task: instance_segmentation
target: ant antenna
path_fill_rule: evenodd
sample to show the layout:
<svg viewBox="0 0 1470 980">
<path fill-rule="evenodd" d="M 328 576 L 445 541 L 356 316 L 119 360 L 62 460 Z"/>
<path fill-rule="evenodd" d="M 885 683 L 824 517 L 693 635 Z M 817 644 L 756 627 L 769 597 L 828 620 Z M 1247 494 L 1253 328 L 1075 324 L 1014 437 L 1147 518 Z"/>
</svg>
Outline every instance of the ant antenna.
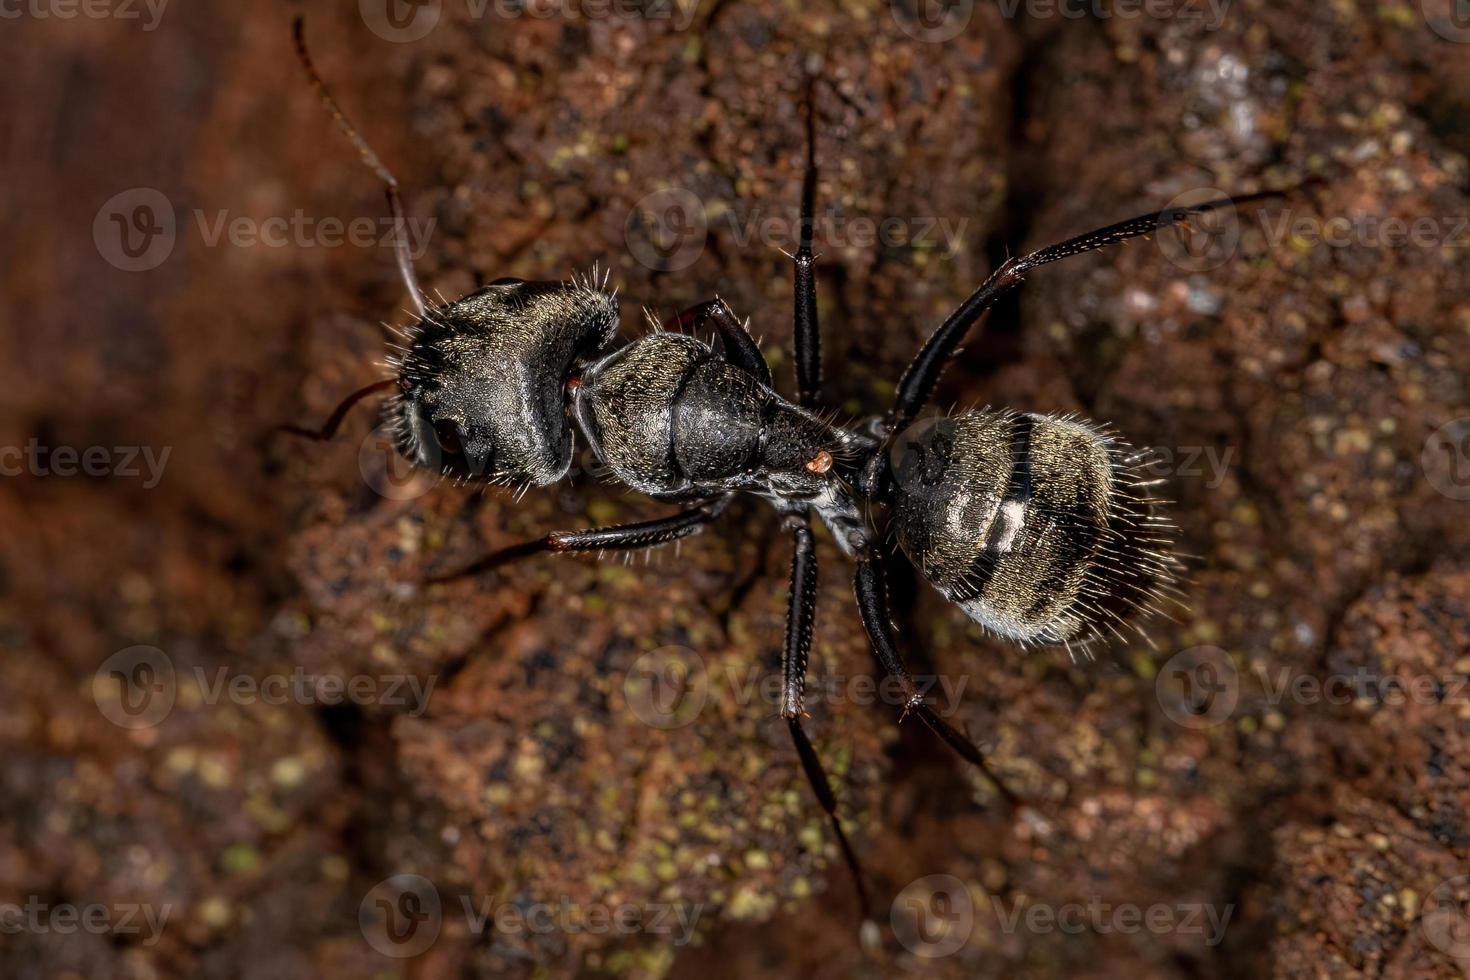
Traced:
<svg viewBox="0 0 1470 980">
<path fill-rule="evenodd" d="M 387 379 L 364 387 L 352 393 L 338 406 L 325 424 L 317 429 L 293 425 L 281 425 L 276 427 L 277 431 L 321 442 L 330 441 L 335 434 L 348 413 L 358 402 L 375 393 L 387 390 L 397 383 L 395 379 Z"/>
<path fill-rule="evenodd" d="M 394 223 L 394 246 L 400 274 L 420 317 L 427 316 L 428 308 L 413 267 L 410 245 L 407 234 L 407 225 L 396 179 L 341 110 L 315 68 L 305 42 L 303 17 L 297 16 L 293 22 L 293 34 L 296 51 L 305 73 L 340 129 L 357 149 L 362 160 L 386 184 L 386 194 Z"/>
</svg>

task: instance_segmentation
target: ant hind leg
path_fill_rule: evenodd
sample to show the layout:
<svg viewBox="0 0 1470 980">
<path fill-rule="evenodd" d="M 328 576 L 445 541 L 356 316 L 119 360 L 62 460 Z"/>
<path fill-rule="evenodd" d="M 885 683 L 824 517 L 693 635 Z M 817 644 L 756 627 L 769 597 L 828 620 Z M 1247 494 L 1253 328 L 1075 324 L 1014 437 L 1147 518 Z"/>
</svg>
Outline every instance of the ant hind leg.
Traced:
<svg viewBox="0 0 1470 980">
<path fill-rule="evenodd" d="M 996 788 L 1012 810 L 1018 809 L 1022 802 L 990 769 L 981 751 L 969 739 L 938 716 L 920 694 L 897 648 L 890 618 L 887 584 L 880 557 L 870 546 L 859 555 L 854 583 L 861 618 L 869 636 L 874 654 L 887 674 L 899 681 L 905 694 L 904 716 L 914 715 L 959 755 L 982 771 Z"/>
</svg>

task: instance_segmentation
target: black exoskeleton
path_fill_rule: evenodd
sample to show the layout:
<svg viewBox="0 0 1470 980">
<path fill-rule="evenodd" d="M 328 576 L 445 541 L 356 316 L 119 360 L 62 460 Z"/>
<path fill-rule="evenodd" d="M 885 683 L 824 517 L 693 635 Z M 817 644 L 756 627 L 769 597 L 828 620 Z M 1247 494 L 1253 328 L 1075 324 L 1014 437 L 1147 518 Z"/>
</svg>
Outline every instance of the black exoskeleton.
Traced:
<svg viewBox="0 0 1470 980">
<path fill-rule="evenodd" d="M 587 286 L 570 283 L 501 280 L 423 317 L 413 331 L 410 346 L 388 361 L 397 369 L 399 394 L 388 405 L 400 452 L 410 460 L 460 478 L 493 478 L 498 474 L 515 474 L 540 486 L 557 481 L 569 470 L 573 451 L 573 436 L 563 401 L 561 381 L 584 359 L 607 344 L 617 332 L 618 314 L 615 298 Z"/>
<path fill-rule="evenodd" d="M 795 272 L 794 330 L 797 399 L 791 402 L 775 390 L 769 368 L 742 321 L 720 300 L 701 304 L 647 335 L 617 347 L 618 303 L 596 276 L 562 282 L 500 280 L 456 302 L 430 307 L 418 285 L 402 235 L 397 260 L 419 319 L 395 359 L 396 376 L 353 393 L 320 430 L 292 429 L 318 439 L 330 438 L 351 406 L 372 393 L 393 391 L 386 407 L 405 457 L 458 478 L 545 486 L 568 473 L 577 431 L 617 482 L 684 507 L 670 517 L 608 528 L 558 532 L 496 552 L 447 578 L 460 578 L 532 554 L 643 549 L 698 533 L 721 514 L 738 491 L 762 496 L 782 515 L 793 549 L 781 709 L 812 788 L 828 816 L 867 909 L 863 876 L 837 817 L 835 797 L 801 723 L 818 572 L 810 519 L 816 516 L 855 564 L 854 593 L 879 666 L 905 691 L 904 714 L 917 717 L 963 757 L 984 770 L 980 750 L 931 710 L 913 683 L 891 625 L 879 521 L 890 522 L 907 557 L 933 587 L 991 632 L 1025 644 L 1059 644 L 1074 650 L 1120 630 L 1173 589 L 1172 525 L 1159 512 L 1135 453 L 1108 432 L 1081 420 L 999 410 L 919 418 L 946 364 L 973 324 L 1038 266 L 1159 230 L 1266 193 L 1144 215 L 1005 262 L 934 332 L 901 379 L 891 409 L 852 428 L 833 425 L 813 410 L 819 389 L 820 361 L 812 238 L 816 173 L 813 99 L 806 97 L 807 154 Z M 384 183 L 394 218 L 403 219 L 395 180 L 342 115 L 310 63 L 297 21 L 297 50 L 324 103 Z M 713 347 L 683 330 L 712 328 L 720 341 Z"/>
</svg>

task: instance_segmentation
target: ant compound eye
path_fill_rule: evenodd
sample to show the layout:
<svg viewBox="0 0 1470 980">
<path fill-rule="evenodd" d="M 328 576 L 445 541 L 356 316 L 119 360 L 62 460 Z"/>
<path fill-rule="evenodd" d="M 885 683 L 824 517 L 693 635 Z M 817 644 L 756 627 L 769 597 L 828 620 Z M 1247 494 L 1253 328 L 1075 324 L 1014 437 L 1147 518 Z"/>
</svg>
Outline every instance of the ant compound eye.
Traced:
<svg viewBox="0 0 1470 980">
<path fill-rule="evenodd" d="M 388 404 L 389 420 L 394 426 L 400 453 L 421 468 L 463 479 L 481 479 L 493 475 L 494 453 L 493 435 L 488 431 L 467 428 L 453 418 L 435 416 L 439 411 L 409 395 Z"/>
<path fill-rule="evenodd" d="M 439 469 L 443 472 L 456 477 L 467 479 L 486 478 L 493 475 L 494 451 L 493 433 L 482 428 L 468 429 L 453 419 L 439 418 L 432 423 L 432 435 L 438 449 Z"/>
<path fill-rule="evenodd" d="M 447 420 L 438 420 L 434 422 L 433 429 L 441 451 L 453 455 L 463 455 L 463 443 L 458 426 L 454 422 Z"/>
</svg>

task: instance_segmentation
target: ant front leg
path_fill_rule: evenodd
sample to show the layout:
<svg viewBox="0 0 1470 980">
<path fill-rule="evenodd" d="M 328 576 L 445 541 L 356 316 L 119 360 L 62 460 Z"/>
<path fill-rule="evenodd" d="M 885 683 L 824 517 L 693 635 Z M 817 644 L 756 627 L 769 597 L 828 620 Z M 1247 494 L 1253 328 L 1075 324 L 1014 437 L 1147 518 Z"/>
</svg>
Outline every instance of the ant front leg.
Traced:
<svg viewBox="0 0 1470 980">
<path fill-rule="evenodd" d="M 901 716 L 915 715 L 958 754 L 981 770 L 995 786 L 1013 810 L 1020 806 L 1020 801 L 989 768 L 982 753 L 970 740 L 939 717 L 920 694 L 894 640 L 885 572 L 875 548 L 870 543 L 862 549 L 857 560 L 854 586 L 861 617 L 877 660 L 888 675 L 898 681 L 906 698 Z"/>
<path fill-rule="evenodd" d="M 552 532 L 542 537 L 500 549 L 462 569 L 448 574 L 427 577 L 426 581 L 431 584 L 440 584 L 472 576 L 533 555 L 596 551 L 630 551 L 651 548 L 699 533 L 722 514 L 734 497 L 731 493 L 673 515 L 653 520 L 593 529 Z"/>
<path fill-rule="evenodd" d="M 803 178 L 798 249 L 794 257 L 794 358 L 798 399 L 798 404 L 806 406 L 816 402 L 821 380 L 821 357 L 815 275 L 815 258 L 813 251 L 815 197 L 817 180 L 815 141 L 815 93 L 813 80 L 809 76 L 805 102 L 806 164 Z"/>
<path fill-rule="evenodd" d="M 804 685 L 812 637 L 816 601 L 817 563 L 809 513 L 804 511 L 786 516 L 784 524 L 792 532 L 793 550 L 783 666 L 783 691 L 780 714 L 785 718 L 811 788 L 828 817 L 856 886 L 864 920 L 869 919 L 870 905 L 862 869 L 838 819 L 836 798 L 817 754 L 802 727 Z"/>
</svg>

